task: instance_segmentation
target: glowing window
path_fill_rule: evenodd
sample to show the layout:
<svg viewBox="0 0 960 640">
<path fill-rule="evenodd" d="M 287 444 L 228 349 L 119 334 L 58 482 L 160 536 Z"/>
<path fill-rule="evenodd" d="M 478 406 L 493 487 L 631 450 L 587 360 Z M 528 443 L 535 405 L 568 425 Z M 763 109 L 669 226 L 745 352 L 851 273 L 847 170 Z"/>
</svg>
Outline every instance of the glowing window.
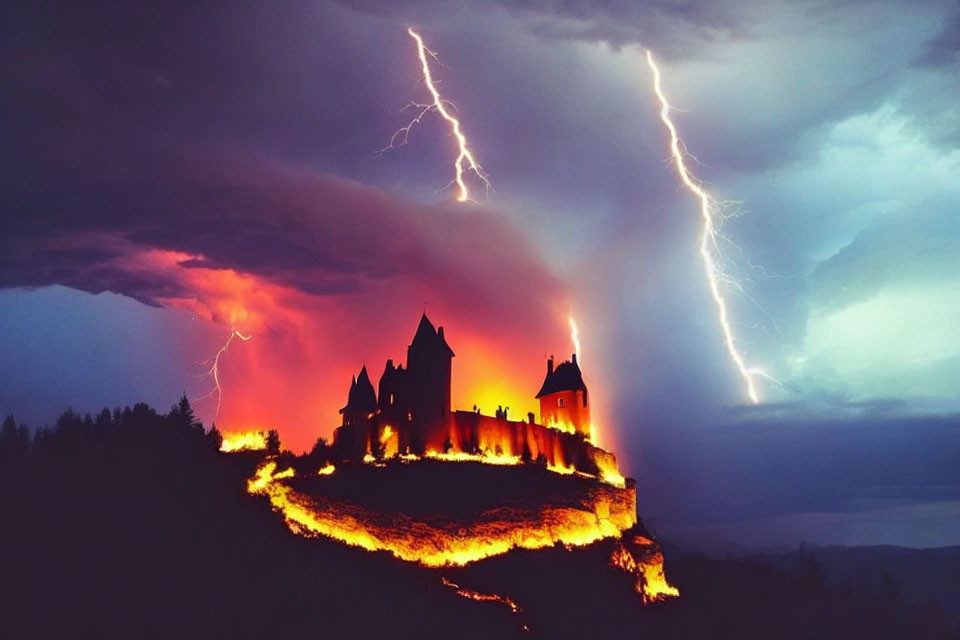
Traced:
<svg viewBox="0 0 960 640">
<path fill-rule="evenodd" d="M 559 407 L 563 407 L 564 405 L 564 399 L 562 398 L 558 398 L 558 405 Z"/>
</svg>

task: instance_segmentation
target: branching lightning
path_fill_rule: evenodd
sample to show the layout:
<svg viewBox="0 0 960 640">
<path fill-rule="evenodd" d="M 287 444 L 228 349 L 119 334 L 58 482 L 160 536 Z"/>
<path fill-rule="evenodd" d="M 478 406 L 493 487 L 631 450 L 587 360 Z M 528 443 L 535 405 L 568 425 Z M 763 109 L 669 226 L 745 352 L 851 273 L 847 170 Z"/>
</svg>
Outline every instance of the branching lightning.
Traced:
<svg viewBox="0 0 960 640">
<path fill-rule="evenodd" d="M 688 154 L 669 115 L 671 108 L 661 88 L 659 70 L 654 61 L 651 50 L 645 50 L 647 62 L 653 74 L 654 90 L 660 103 L 660 119 L 669 131 L 671 152 L 681 179 L 685 186 L 699 198 L 701 214 L 703 219 L 703 230 L 699 247 L 711 293 L 717 309 L 718 318 L 728 353 L 746 384 L 747 394 L 753 403 L 759 403 L 759 397 L 756 390 L 754 380 L 755 375 L 766 376 L 763 372 L 747 367 L 742 353 L 738 350 L 729 319 L 727 305 L 720 288 L 720 282 L 740 288 L 739 283 L 731 276 L 718 267 L 711 248 L 718 252 L 718 232 L 715 219 L 718 215 L 718 203 L 702 186 L 699 180 L 691 173 L 686 164 L 685 158 Z"/>
<path fill-rule="evenodd" d="M 216 410 L 214 416 L 214 421 L 218 416 L 221 408 L 222 398 L 222 388 L 219 376 L 219 369 L 220 359 L 230 346 L 235 337 L 243 341 L 248 341 L 253 337 L 250 335 L 244 335 L 233 326 L 231 333 L 226 341 L 213 357 L 201 363 L 209 368 L 202 376 L 210 376 L 214 382 L 214 388 L 207 394 L 197 400 L 202 400 L 208 398 L 216 394 L 217 398 Z"/>
<path fill-rule="evenodd" d="M 456 138 L 459 152 L 454 164 L 455 178 L 450 184 L 456 184 L 459 190 L 457 201 L 464 202 L 470 200 L 469 189 L 464 176 L 467 171 L 474 173 L 488 192 L 491 186 L 486 174 L 470 150 L 465 136 L 462 131 L 459 120 L 451 114 L 450 108 L 456 109 L 449 101 L 442 98 L 436 87 L 429 64 L 428 56 L 439 63 L 436 53 L 425 46 L 423 38 L 411 28 L 406 31 L 416 41 L 424 82 L 432 97 L 432 102 L 426 104 L 413 102 L 406 107 L 418 110 L 417 115 L 405 126 L 395 132 L 386 147 L 377 153 L 382 153 L 388 150 L 405 146 L 412 128 L 431 112 L 436 111 L 450 124 L 452 134 Z"/>
</svg>

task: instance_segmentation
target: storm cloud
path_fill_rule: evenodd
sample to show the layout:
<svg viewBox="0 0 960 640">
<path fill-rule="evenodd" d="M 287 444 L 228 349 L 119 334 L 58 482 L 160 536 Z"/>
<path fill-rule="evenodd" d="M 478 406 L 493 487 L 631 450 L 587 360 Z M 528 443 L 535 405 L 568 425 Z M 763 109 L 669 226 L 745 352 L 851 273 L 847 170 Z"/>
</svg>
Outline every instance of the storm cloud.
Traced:
<svg viewBox="0 0 960 640">
<path fill-rule="evenodd" d="M 681 470 L 701 466 L 739 492 L 739 465 L 762 477 L 763 447 L 791 452 L 837 431 L 851 457 L 874 423 L 881 438 L 855 466 L 884 465 L 893 451 L 949 437 L 930 408 L 955 401 L 960 368 L 957 205 L 960 191 L 960 121 L 956 99 L 958 8 L 943 2 L 569 2 L 348 2 L 233 3 L 230 7 L 125 2 L 35 2 L 6 7 L 0 25 L 0 143 L 0 314 L 6 321 L 0 355 L 26 362 L 22 379 L 0 384 L 0 410 L 43 417 L 69 404 L 137 401 L 99 392 L 112 387 L 153 399 L 154 389 L 203 391 L 195 363 L 217 348 L 235 320 L 257 335 L 231 354 L 230 393 L 220 423 L 239 427 L 271 419 L 300 446 L 332 426 L 345 381 L 363 363 L 401 355 L 411 323 L 425 309 L 450 332 L 463 382 L 458 402 L 474 403 L 469 387 L 487 379 L 484 404 L 509 392 L 514 410 L 528 402 L 545 355 L 569 350 L 565 316 L 572 311 L 580 326 L 585 374 L 602 417 L 601 440 L 665 497 L 648 502 L 649 515 L 698 527 L 678 505 L 685 501 L 720 519 Z M 723 226 L 726 266 L 740 283 L 725 289 L 739 342 L 749 365 L 764 369 L 760 395 L 774 407 L 762 418 L 728 413 L 745 400 L 741 381 L 726 355 L 696 244 L 701 230 L 696 200 L 677 183 L 642 48 L 654 50 L 693 167 L 716 197 L 733 202 Z M 458 206 L 451 202 L 452 140 L 442 122 L 427 117 L 403 147 L 376 155 L 410 116 L 404 106 L 425 96 L 407 25 L 418 27 L 442 63 L 435 71 L 494 187 L 488 203 Z M 805 493 L 792 466 L 779 510 L 752 492 L 751 507 L 719 501 L 743 522 L 822 510 L 831 514 L 885 495 L 858 488 L 843 505 L 829 502 L 825 484 Z M 911 415 L 865 414 L 855 428 L 837 421 L 852 405 L 908 401 Z M 923 444 L 901 475 L 891 471 L 883 482 L 904 491 L 929 448 Z M 111 374 L 90 387 L 77 374 L 90 359 L 108 363 Z M 109 337 L 127 326 L 123 354 L 146 354 L 135 366 L 113 355 Z M 844 485 L 843 461 L 830 457 L 829 482 Z M 780 433 L 753 447 L 750 433 Z M 275 416 L 265 408 L 273 397 L 283 398 Z M 805 455 L 810 464 L 830 453 L 821 449 Z M 729 463 L 707 459 L 722 448 Z M 714 436 L 734 443 L 711 449 Z M 822 402 L 830 415 L 809 415 Z"/>
</svg>

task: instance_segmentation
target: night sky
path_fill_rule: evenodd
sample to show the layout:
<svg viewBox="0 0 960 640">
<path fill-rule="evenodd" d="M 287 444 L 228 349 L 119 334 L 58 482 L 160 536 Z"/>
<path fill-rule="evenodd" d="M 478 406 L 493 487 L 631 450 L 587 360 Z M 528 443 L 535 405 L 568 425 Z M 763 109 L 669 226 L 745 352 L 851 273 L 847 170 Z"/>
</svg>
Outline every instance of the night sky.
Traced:
<svg viewBox="0 0 960 640">
<path fill-rule="evenodd" d="M 576 317 L 600 441 L 639 482 L 640 513 L 654 529 L 682 540 L 726 540 L 756 545 L 822 543 L 932 545 L 960 544 L 960 10 L 950 1 L 666 2 L 452 2 L 437 0 L 385 3 L 358 1 L 191 5 L 117 2 L 22 3 L 0 14 L 0 164 L 0 411 L 39 427 L 70 406 L 83 412 L 142 400 L 164 409 L 186 392 L 207 424 L 217 411 L 205 365 L 236 328 L 253 338 L 232 344 L 222 360 L 223 404 L 216 421 L 221 430 L 277 427 L 286 445 L 300 451 L 333 431 L 352 376 L 365 363 L 376 381 L 388 356 L 400 362 L 423 310 L 445 330 L 454 352 L 454 405 L 491 413 L 502 403 L 517 417 L 532 409 L 548 355 L 570 357 L 569 313 Z M 758 380 L 762 404 L 752 407 L 725 349 L 697 248 L 701 226 L 697 201 L 679 182 L 642 50 L 654 51 L 693 170 L 726 206 L 721 247 L 741 288 L 724 288 L 744 358 L 774 378 Z M 474 179 L 475 203 L 459 204 L 451 187 L 456 143 L 436 113 L 412 130 L 408 145 L 377 154 L 415 113 L 403 107 L 429 99 L 407 26 L 416 28 L 443 64 L 432 67 L 493 187 L 488 196 Z"/>
</svg>

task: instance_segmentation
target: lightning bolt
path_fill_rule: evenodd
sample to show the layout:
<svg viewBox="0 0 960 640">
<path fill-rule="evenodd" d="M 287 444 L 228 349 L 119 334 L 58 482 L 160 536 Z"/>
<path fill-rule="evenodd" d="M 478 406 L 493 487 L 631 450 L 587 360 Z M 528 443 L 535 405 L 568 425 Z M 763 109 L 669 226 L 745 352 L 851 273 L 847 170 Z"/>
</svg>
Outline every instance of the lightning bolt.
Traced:
<svg viewBox="0 0 960 640">
<path fill-rule="evenodd" d="M 424 81 L 432 97 L 432 102 L 424 104 L 412 102 L 406 107 L 419 109 L 416 116 L 405 126 L 395 132 L 391 138 L 388 146 L 378 151 L 378 154 L 406 145 L 411 129 L 429 113 L 435 111 L 449 123 L 452 133 L 457 141 L 459 153 L 454 163 L 455 177 L 451 184 L 457 184 L 459 191 L 457 200 L 462 203 L 471 199 L 464 175 L 468 171 L 474 173 L 489 193 L 491 186 L 486 174 L 470 150 L 458 119 L 452 115 L 448 107 L 453 107 L 452 103 L 442 98 L 436 87 L 429 64 L 428 56 L 439 64 L 438 55 L 426 46 L 421 36 L 409 27 L 406 32 L 415 40 Z"/>
<path fill-rule="evenodd" d="M 681 143 L 676 128 L 670 118 L 669 113 L 671 108 L 661 88 L 660 73 L 650 50 L 645 49 L 646 58 L 653 75 L 655 93 L 660 103 L 660 119 L 669 131 L 671 153 L 675 161 L 681 180 L 700 200 L 700 209 L 703 220 L 703 230 L 699 247 L 711 293 L 717 309 L 718 320 L 722 331 L 727 352 L 738 370 L 746 385 L 747 394 L 754 405 L 760 402 L 755 386 L 754 375 L 766 376 L 762 372 L 748 367 L 745 363 L 744 357 L 738 349 L 728 316 L 727 304 L 720 290 L 719 280 L 728 281 L 731 277 L 719 268 L 711 251 L 711 246 L 719 251 L 717 242 L 718 234 L 714 219 L 717 214 L 717 202 L 702 186 L 700 182 L 690 171 L 685 162 L 685 149 L 681 150 Z"/>
<path fill-rule="evenodd" d="M 571 334 L 570 332 L 570 337 L 575 349 L 578 362 L 582 361 L 581 356 L 581 346 L 579 338 L 579 333 L 577 325 L 571 313 L 568 318 Z"/>
<path fill-rule="evenodd" d="M 213 357 L 200 364 L 210 367 L 203 375 L 212 377 L 214 384 L 214 388 L 207 394 L 196 400 L 203 400 L 217 394 L 217 400 L 216 410 L 214 416 L 214 421 L 218 416 L 221 408 L 222 396 L 222 388 L 219 376 L 219 369 L 220 359 L 230 346 L 235 337 L 243 341 L 247 341 L 251 339 L 252 335 L 245 335 L 233 327 L 229 336 L 226 341 Z"/>
</svg>

